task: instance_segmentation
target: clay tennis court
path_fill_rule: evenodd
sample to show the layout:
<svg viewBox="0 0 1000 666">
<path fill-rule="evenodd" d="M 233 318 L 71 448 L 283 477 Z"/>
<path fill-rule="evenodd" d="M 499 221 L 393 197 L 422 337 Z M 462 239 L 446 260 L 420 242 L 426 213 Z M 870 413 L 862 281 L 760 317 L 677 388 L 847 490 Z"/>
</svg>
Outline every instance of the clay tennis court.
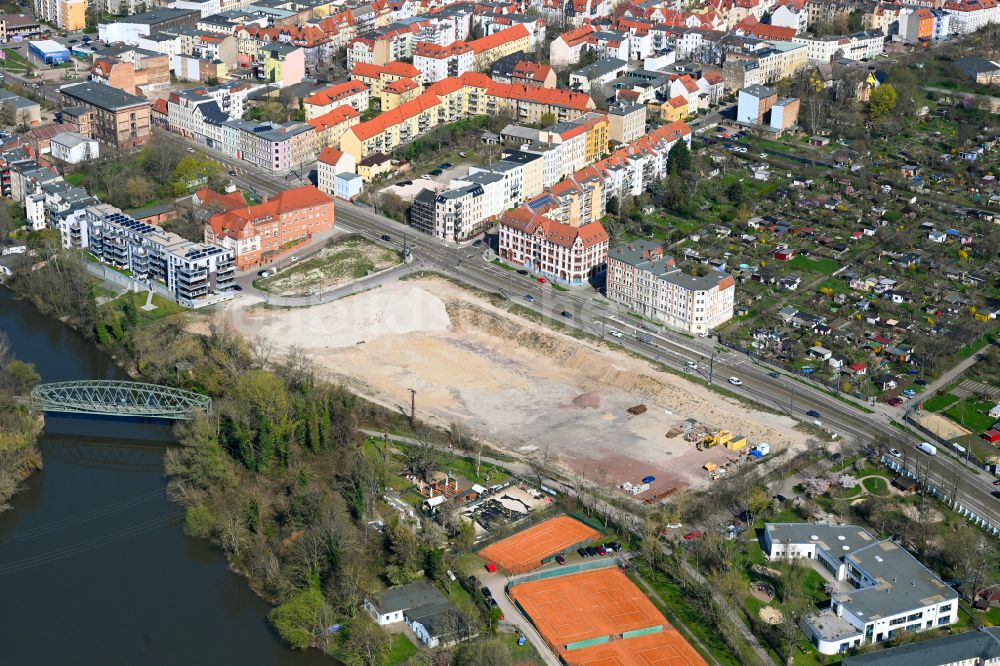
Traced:
<svg viewBox="0 0 1000 666">
<path fill-rule="evenodd" d="M 661 632 L 564 652 L 561 656 L 569 666 L 706 666 L 706 662 L 676 630 L 671 628 L 666 628 Z"/>
<path fill-rule="evenodd" d="M 562 651 L 567 644 L 644 628 L 667 625 L 666 620 L 644 594 L 615 566 L 601 569 L 520 584 L 510 588 L 510 596 L 519 603 L 546 640 L 557 651 Z"/>
<path fill-rule="evenodd" d="M 559 516 L 538 524 L 519 533 L 488 546 L 478 553 L 481 557 L 495 564 L 501 569 L 510 573 L 525 573 L 540 567 L 544 559 L 571 549 L 575 549 L 599 537 L 600 533 L 592 528 L 568 516 Z"/>
</svg>

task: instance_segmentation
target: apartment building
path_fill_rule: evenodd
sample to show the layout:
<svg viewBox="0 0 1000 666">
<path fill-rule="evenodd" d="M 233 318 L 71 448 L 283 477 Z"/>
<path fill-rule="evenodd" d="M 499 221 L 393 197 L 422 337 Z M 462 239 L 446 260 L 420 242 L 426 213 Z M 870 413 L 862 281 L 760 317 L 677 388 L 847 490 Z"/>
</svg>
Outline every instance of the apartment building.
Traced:
<svg viewBox="0 0 1000 666">
<path fill-rule="evenodd" d="M 596 30 L 592 25 L 588 24 L 563 33 L 550 43 L 550 64 L 557 68 L 565 67 L 579 62 L 584 48 L 588 43 L 591 36 Z"/>
<path fill-rule="evenodd" d="M 560 122 L 594 109 L 594 102 L 588 95 L 557 89 L 496 83 L 482 73 L 468 72 L 457 78 L 448 78 L 433 84 L 422 94 L 385 113 L 351 128 L 343 135 L 341 149 L 351 153 L 359 161 L 373 153 L 391 153 L 395 148 L 432 129 L 440 123 L 451 122 L 473 115 L 493 115 L 506 111 L 523 123 L 538 123 L 549 112 Z"/>
<path fill-rule="evenodd" d="M 342 105 L 325 114 L 306 121 L 313 129 L 315 133 L 315 142 L 317 147 L 339 146 L 341 139 L 346 131 L 360 122 L 360 114 L 352 107 L 348 105 Z"/>
<path fill-rule="evenodd" d="M 949 21 L 952 34 L 962 35 L 974 32 L 990 24 L 1000 23 L 1000 3 L 996 0 L 954 0 L 956 1 L 945 2 L 942 8 L 950 17 Z"/>
<path fill-rule="evenodd" d="M 422 75 L 423 81 L 429 84 L 451 77 L 457 77 L 469 71 L 473 71 L 475 53 L 472 48 L 467 42 L 459 41 L 446 46 L 442 46 L 428 42 L 418 42 L 414 48 L 413 65 Z"/>
<path fill-rule="evenodd" d="M 331 229 L 334 225 L 334 199 L 313 186 L 309 185 L 281 192 L 257 205 L 231 209 L 212 217 L 205 226 L 205 242 L 218 244 L 232 252 L 239 270 L 245 270 L 268 263 L 293 251 L 297 242 L 307 242 L 314 234 Z"/>
<path fill-rule="evenodd" d="M 571 284 L 579 284 L 599 278 L 604 269 L 608 252 L 609 236 L 599 221 L 592 222 L 577 228 L 534 212 L 525 206 L 504 213 L 501 217 L 499 229 L 499 254 L 501 259 L 513 265 L 522 267 L 556 281 Z"/>
<path fill-rule="evenodd" d="M 231 297 L 235 283 L 235 265 L 232 251 L 219 245 L 207 243 L 194 243 L 156 226 L 140 222 L 107 204 L 98 204 L 85 209 L 74 219 L 68 219 L 60 226 L 65 247 L 86 249 L 99 260 L 119 270 L 132 272 L 132 279 L 159 283 L 178 303 L 187 307 L 200 307 Z"/>
<path fill-rule="evenodd" d="M 351 106 L 359 113 L 367 111 L 369 106 L 370 94 L 369 87 L 359 81 L 348 81 L 335 84 L 311 94 L 303 100 L 304 109 L 307 120 L 326 114 L 336 108 L 346 104 Z"/>
<path fill-rule="evenodd" d="M 370 97 L 377 100 L 381 98 L 383 86 L 404 79 L 411 79 L 419 84 L 424 82 L 422 73 L 413 65 L 403 62 L 395 61 L 383 66 L 363 63 L 356 64 L 351 71 L 351 79 L 368 86 Z"/>
<path fill-rule="evenodd" d="M 72 31 L 81 30 L 86 27 L 86 18 L 87 0 L 33 0 L 34 15 L 39 19 L 66 31 Z"/>
<path fill-rule="evenodd" d="M 635 140 L 645 132 L 647 107 L 643 104 L 616 103 L 608 109 L 608 141 L 614 141 L 620 144 L 627 144 Z"/>
<path fill-rule="evenodd" d="M 664 254 L 662 246 L 648 241 L 637 241 L 611 250 L 608 256 L 606 292 L 609 299 L 624 305 L 631 310 L 675 329 L 690 333 L 708 332 L 733 317 L 735 280 L 726 273 L 710 270 L 704 275 L 697 276 L 684 273 L 677 267 L 674 259 Z"/>
<path fill-rule="evenodd" d="M 130 149 L 146 144 L 150 135 L 150 109 L 151 103 L 147 100 L 101 83 L 93 81 L 67 85 L 60 88 L 61 103 L 64 107 L 73 106 L 81 106 L 93 112 L 90 122 L 93 137 L 120 150 Z"/>
<path fill-rule="evenodd" d="M 530 53 L 532 48 L 532 40 L 531 35 L 525 26 L 520 23 L 511 27 L 472 41 L 468 43 L 473 53 L 473 69 L 480 72 L 489 70 L 493 63 L 502 58 L 517 53 Z"/>
<path fill-rule="evenodd" d="M 767 523 L 764 532 L 764 550 L 770 559 L 814 559 L 830 579 L 840 584 L 839 591 L 832 595 L 830 607 L 804 616 L 801 621 L 804 630 L 820 653 L 830 655 L 867 645 L 888 641 L 900 634 L 945 627 L 957 621 L 959 600 L 957 592 L 917 561 L 910 553 L 891 540 L 879 541 L 862 528 L 851 525 L 831 525 L 796 523 Z"/>
<path fill-rule="evenodd" d="M 330 147 L 325 147 L 317 158 L 317 184 L 320 191 L 332 196 L 338 196 L 337 187 L 337 176 L 344 174 L 354 174 L 356 170 L 356 163 L 351 155 Z"/>
<path fill-rule="evenodd" d="M 793 43 L 805 46 L 808 60 L 814 62 L 826 63 L 836 58 L 843 58 L 853 60 L 861 60 L 873 58 L 881 54 L 884 50 L 885 36 L 880 30 L 861 32 L 850 35 L 821 37 L 798 36 L 791 38 Z"/>
</svg>

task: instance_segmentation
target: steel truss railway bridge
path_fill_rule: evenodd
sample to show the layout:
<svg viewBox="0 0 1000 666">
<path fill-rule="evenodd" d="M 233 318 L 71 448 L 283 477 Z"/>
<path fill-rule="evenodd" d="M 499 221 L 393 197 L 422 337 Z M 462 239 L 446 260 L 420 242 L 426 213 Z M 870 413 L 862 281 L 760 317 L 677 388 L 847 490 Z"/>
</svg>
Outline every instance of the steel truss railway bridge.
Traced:
<svg viewBox="0 0 1000 666">
<path fill-rule="evenodd" d="M 30 406 L 42 412 L 168 419 L 188 419 L 199 411 L 207 413 L 211 411 L 212 401 L 210 397 L 180 389 L 138 382 L 111 380 L 63 382 L 40 384 L 33 387 L 30 394 Z"/>
</svg>

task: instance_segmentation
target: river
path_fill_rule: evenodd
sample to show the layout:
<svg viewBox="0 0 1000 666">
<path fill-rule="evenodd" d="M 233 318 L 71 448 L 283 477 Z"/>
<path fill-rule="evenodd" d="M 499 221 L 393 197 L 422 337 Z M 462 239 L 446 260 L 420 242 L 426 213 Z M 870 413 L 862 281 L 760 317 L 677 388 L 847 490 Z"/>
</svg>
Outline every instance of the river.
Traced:
<svg viewBox="0 0 1000 666">
<path fill-rule="evenodd" d="M 168 424 L 49 415 L 40 444 L 45 467 L 26 482 L 27 488 L 12 499 L 13 509 L 0 514 L 0 666 L 35 664 L 271 664 L 305 666 L 337 663 L 315 651 L 293 652 L 282 644 L 265 620 L 270 607 L 251 592 L 244 580 L 229 571 L 220 553 L 211 544 L 183 536 L 181 507 L 166 500 L 162 455 L 172 441 Z M 33 307 L 0 287 L 0 330 L 7 332 L 17 358 L 34 364 L 44 382 L 126 377 L 109 359 L 61 324 L 41 316 Z"/>
</svg>

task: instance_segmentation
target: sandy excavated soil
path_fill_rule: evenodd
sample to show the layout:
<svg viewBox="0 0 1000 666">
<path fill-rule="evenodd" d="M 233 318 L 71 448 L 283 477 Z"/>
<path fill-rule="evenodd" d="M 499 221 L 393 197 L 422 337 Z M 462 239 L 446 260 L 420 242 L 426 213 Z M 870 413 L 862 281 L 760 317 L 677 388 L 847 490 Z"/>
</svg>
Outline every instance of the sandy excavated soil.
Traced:
<svg viewBox="0 0 1000 666">
<path fill-rule="evenodd" d="M 280 350 L 294 345 L 303 349 L 334 379 L 387 406 L 409 405 L 409 388 L 417 389 L 417 414 L 447 424 L 458 421 L 502 448 L 524 454 L 545 449 L 566 468 L 591 480 L 615 484 L 638 481 L 648 473 L 657 477 L 650 492 L 705 483 L 704 462 L 722 463 L 732 454 L 719 446 L 701 453 L 680 437 L 666 439 L 666 431 L 689 417 L 746 435 L 751 442 L 768 441 L 774 450 L 803 446 L 806 438 L 788 418 L 757 413 L 677 376 L 655 370 L 648 363 L 548 329 L 494 307 L 444 280 L 427 279 L 397 283 L 309 309 L 280 310 L 253 308 L 251 299 L 237 299 L 226 312 L 232 325 L 244 335 L 263 337 Z M 648 412 L 630 418 L 625 409 L 643 402 Z"/>
<path fill-rule="evenodd" d="M 945 439 L 951 439 L 972 433 L 972 432 L 959 424 L 944 416 L 933 412 L 925 411 L 919 411 L 914 414 L 915 420 L 924 427 Z"/>
</svg>

